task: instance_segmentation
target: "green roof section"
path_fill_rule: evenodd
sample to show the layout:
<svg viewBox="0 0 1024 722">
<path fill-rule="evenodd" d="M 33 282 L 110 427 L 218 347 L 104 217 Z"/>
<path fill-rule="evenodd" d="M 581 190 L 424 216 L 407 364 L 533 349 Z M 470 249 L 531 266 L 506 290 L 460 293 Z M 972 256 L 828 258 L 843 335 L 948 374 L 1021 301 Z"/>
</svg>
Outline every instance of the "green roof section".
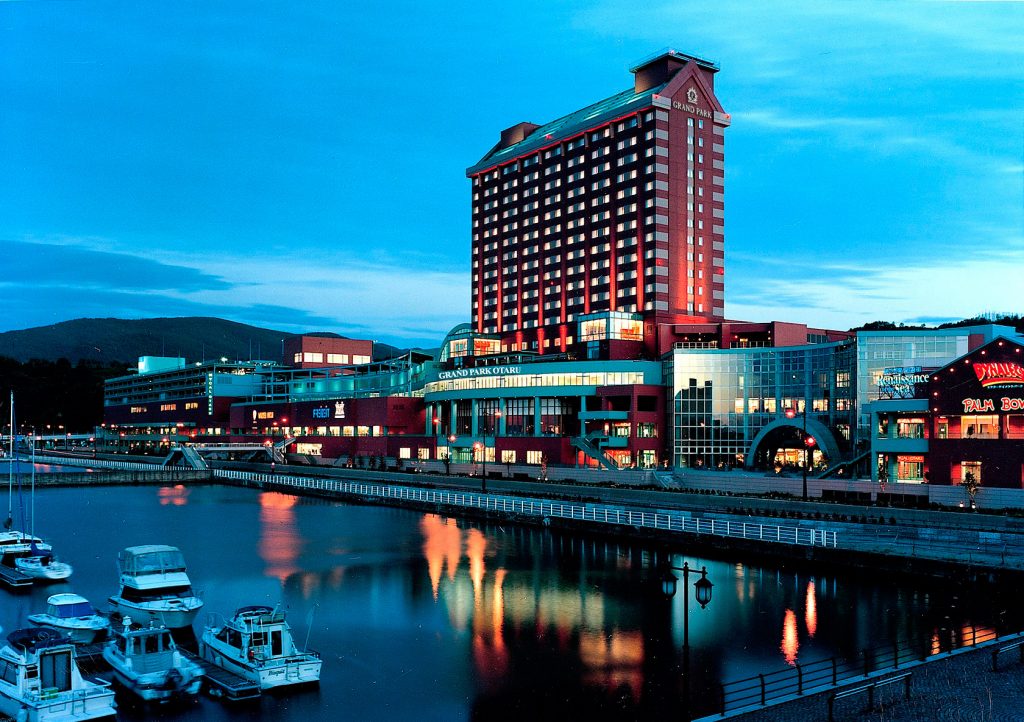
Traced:
<svg viewBox="0 0 1024 722">
<path fill-rule="evenodd" d="M 637 93 L 632 89 L 624 91 L 543 125 L 538 128 L 520 142 L 500 149 L 496 147 L 490 151 L 479 161 L 467 169 L 467 175 L 473 175 L 483 170 L 506 162 L 537 149 L 551 145 L 559 141 L 575 135 L 582 131 L 642 108 L 649 107 L 652 103 L 653 96 L 658 94 L 668 83 Z"/>
</svg>

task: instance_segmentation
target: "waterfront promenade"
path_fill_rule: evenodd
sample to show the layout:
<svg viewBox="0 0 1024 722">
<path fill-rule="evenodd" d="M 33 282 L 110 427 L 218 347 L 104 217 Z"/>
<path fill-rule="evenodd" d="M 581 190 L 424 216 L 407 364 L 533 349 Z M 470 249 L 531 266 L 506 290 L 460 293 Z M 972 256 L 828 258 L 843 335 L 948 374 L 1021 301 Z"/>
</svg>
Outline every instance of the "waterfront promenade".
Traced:
<svg viewBox="0 0 1024 722">
<path fill-rule="evenodd" d="M 867 710 L 866 692 L 835 701 L 834 718 L 836 722 L 1017 722 L 1024 720 L 1024 664 L 1020 663 L 1015 652 L 1002 655 L 997 672 L 992 670 L 991 646 L 960 651 L 913 668 L 910 699 L 903 699 L 903 684 L 895 684 L 877 693 L 875 710 Z M 795 697 L 777 705 L 728 717 L 739 722 L 805 722 L 828 719 L 828 699 L 832 692 L 822 692 L 802 697 Z M 703 718 L 703 722 L 724 718 L 720 714 Z M 839 691 L 856 687 L 860 681 L 840 687 Z"/>
<path fill-rule="evenodd" d="M 689 532 L 695 524 L 730 530 L 724 535 L 752 547 L 765 547 L 764 527 L 791 529 L 795 541 L 808 540 L 805 548 L 830 551 L 834 560 L 870 567 L 884 560 L 899 560 L 915 570 L 939 575 L 951 565 L 975 572 L 1024 571 L 1024 519 L 990 514 L 865 506 L 798 500 L 660 490 L 496 478 L 487 479 L 488 497 L 534 498 L 540 501 L 556 499 L 575 502 L 593 516 L 599 506 L 607 512 L 640 511 L 660 512 L 683 521 L 664 524 L 662 532 Z M 480 501 L 481 481 L 478 477 L 325 467 L 285 466 L 272 473 L 266 464 L 230 464 L 234 483 L 245 482 L 291 487 L 294 491 L 318 491 L 314 479 L 357 481 L 384 487 L 453 489 L 465 491 L 463 498 L 447 505 L 453 514 L 463 505 L 466 512 L 476 514 L 484 510 L 503 515 L 496 502 Z M 148 466 L 136 460 L 54 459 L 49 461 L 138 470 Z M 359 491 L 359 500 L 402 504 L 412 501 L 390 492 L 381 492 L 379 499 Z M 617 524 L 619 533 L 631 527 L 640 530 L 647 524 Z M 336 484 L 332 491 L 344 499 L 346 493 Z M 569 514 L 568 521 L 589 521 Z M 103 482 L 95 476 L 92 483 Z"/>
</svg>

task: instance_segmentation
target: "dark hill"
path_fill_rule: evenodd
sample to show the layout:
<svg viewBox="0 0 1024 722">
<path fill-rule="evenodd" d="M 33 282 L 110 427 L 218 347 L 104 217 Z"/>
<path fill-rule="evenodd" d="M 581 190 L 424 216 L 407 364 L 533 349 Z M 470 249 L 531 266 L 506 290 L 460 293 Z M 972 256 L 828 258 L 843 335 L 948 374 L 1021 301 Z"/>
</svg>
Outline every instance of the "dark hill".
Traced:
<svg viewBox="0 0 1024 722">
<path fill-rule="evenodd" d="M 179 356 L 191 361 L 224 357 L 234 360 L 262 359 L 280 361 L 282 356 L 282 341 L 296 334 L 253 326 L 212 317 L 179 317 L 130 320 L 111 318 L 78 319 L 40 327 L 0 333 L 0 355 L 23 361 L 31 359 L 54 360 L 65 358 L 74 363 L 83 360 L 105 364 L 116 362 L 134 366 L 140 356 Z M 394 356 L 398 350 L 386 344 L 376 344 L 374 356 L 379 359 Z M 341 337 L 337 333 L 315 332 L 318 336 Z"/>
</svg>

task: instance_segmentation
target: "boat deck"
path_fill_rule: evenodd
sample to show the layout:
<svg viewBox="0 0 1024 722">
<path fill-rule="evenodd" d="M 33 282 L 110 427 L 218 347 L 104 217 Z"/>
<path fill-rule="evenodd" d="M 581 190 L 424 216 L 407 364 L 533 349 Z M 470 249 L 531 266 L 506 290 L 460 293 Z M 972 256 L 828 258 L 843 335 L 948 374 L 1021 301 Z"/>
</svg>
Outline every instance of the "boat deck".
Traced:
<svg viewBox="0 0 1024 722">
<path fill-rule="evenodd" d="M 191 660 L 201 666 L 208 682 L 207 689 L 212 696 L 223 696 L 230 700 L 241 700 L 259 697 L 261 693 L 259 686 L 251 681 L 217 666 L 210 662 L 187 650 L 179 650 Z"/>
<path fill-rule="evenodd" d="M 0 582 L 11 588 L 25 588 L 32 585 L 32 578 L 18 570 L 7 566 L 0 565 Z"/>
<path fill-rule="evenodd" d="M 221 698 L 234 701 L 257 698 L 261 695 L 261 690 L 257 684 L 223 669 L 200 657 L 193 652 L 179 647 L 179 651 L 186 657 L 197 664 L 202 668 L 207 684 L 203 687 L 210 696 Z M 80 662 L 84 662 L 94 665 L 108 666 L 102 656 L 103 642 L 89 645 L 82 645 L 77 648 L 77 657 Z"/>
</svg>

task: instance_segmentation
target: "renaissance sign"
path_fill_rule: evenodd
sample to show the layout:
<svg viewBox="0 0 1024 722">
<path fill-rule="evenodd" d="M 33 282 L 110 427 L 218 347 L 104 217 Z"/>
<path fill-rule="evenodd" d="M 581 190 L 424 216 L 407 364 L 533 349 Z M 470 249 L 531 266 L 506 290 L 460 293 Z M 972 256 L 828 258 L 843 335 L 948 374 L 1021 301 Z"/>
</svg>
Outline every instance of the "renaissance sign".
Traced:
<svg viewBox="0 0 1024 722">
<path fill-rule="evenodd" d="M 880 398 L 899 399 L 905 399 L 916 398 L 922 395 L 920 387 L 928 382 L 930 373 L 918 365 L 911 367 L 901 367 L 885 368 L 877 383 Z"/>
<path fill-rule="evenodd" d="M 496 376 L 517 375 L 521 373 L 521 366 L 494 366 L 492 367 L 479 367 L 459 369 L 447 371 L 441 371 L 438 377 L 440 381 L 468 378 L 475 378 Z"/>
</svg>

